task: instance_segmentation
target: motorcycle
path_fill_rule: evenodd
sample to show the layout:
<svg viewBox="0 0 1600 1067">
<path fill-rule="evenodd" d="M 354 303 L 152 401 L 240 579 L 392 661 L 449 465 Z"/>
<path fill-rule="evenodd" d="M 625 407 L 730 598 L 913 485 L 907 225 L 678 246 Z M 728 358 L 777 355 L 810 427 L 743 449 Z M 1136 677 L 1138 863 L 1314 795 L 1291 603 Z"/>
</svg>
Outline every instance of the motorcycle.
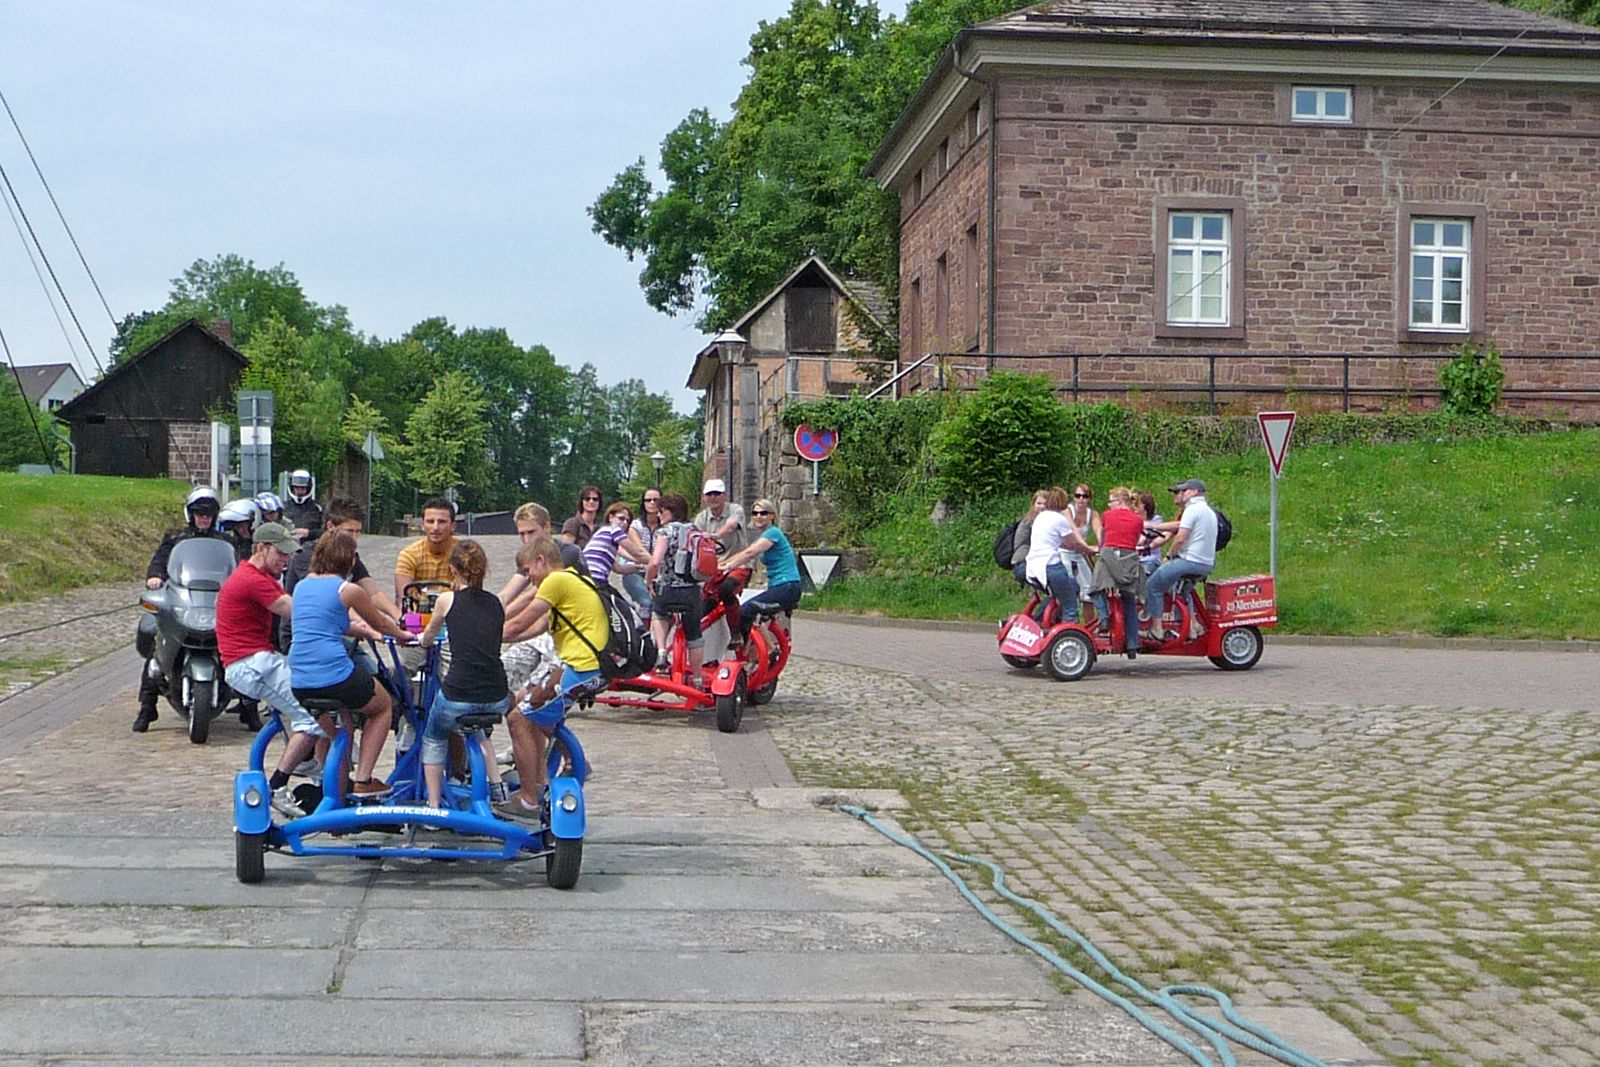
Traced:
<svg viewBox="0 0 1600 1067">
<path fill-rule="evenodd" d="M 188 737 L 193 744 L 206 743 L 212 720 L 226 707 L 231 695 L 224 680 L 216 637 L 216 604 L 222 584 L 235 568 L 236 558 L 232 543 L 225 539 L 200 537 L 182 541 L 174 547 L 168 564 L 169 579 L 163 587 L 143 592 L 140 605 L 150 614 L 141 619 L 136 646 L 170 705 L 188 722 Z"/>
</svg>

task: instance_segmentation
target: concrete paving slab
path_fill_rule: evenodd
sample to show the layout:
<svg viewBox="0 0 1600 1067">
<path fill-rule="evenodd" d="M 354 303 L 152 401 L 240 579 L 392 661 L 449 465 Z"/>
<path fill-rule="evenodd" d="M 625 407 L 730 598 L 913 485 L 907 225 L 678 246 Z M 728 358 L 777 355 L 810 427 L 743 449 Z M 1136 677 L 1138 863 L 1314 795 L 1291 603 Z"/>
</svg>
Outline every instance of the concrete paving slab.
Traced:
<svg viewBox="0 0 1600 1067">
<path fill-rule="evenodd" d="M 54 837 L 37 835 L 18 835 L 0 839 L 0 867 L 43 867 L 113 869 L 209 869 L 233 862 L 231 838 L 208 837 L 196 839 L 159 839 L 159 844 L 130 837 Z"/>
<path fill-rule="evenodd" d="M 584 864 L 586 874 L 621 874 L 755 876 L 788 875 L 810 878 L 863 876 L 872 877 L 922 877 L 928 865 L 908 850 L 887 843 L 829 846 L 800 845 L 787 847 L 696 845 L 671 846 L 651 845 L 618 845 L 589 847 L 586 841 Z"/>
<path fill-rule="evenodd" d="M 275 1062 L 300 1064 L 315 1056 L 379 1057 L 392 1063 L 399 1057 L 437 1058 L 440 1062 L 471 1058 L 499 1061 L 514 1058 L 583 1058 L 582 1012 L 575 1005 L 541 1002 L 487 1004 L 465 999 L 434 999 L 382 1003 L 334 997 L 179 997 L 107 999 L 80 996 L 26 997 L 9 1000 L 0 1019 L 0 1049 L 49 1057 L 118 1055 L 146 1065 L 178 1056 L 198 1056 L 214 1064 L 224 1057 L 269 1053 Z"/>
<path fill-rule="evenodd" d="M 0 997 L 52 996 L 237 997 L 318 995 L 328 987 L 339 955 L 335 951 L 290 949 L 243 953 L 236 950 L 174 948 L 70 948 L 0 947 Z"/>
<path fill-rule="evenodd" d="M 1050 1064 L 1147 1065 L 1189 1062 L 1117 1013 L 1096 1011 L 1068 1013 L 1013 1005 L 1002 1011 L 956 1003 L 925 1003 L 893 1006 L 834 1004 L 781 1008 L 758 1007 L 714 1009 L 650 1005 L 603 1005 L 591 1011 L 587 1025 L 591 1057 L 596 1064 L 721 1065 L 781 1065 L 878 1062 L 885 1051 L 893 1048 L 897 1063 L 1018 1065 L 1033 1063 Z"/>
<path fill-rule="evenodd" d="M 1014 951 L 985 955 L 938 953 L 899 954 L 838 952 L 799 954 L 756 952 L 712 953 L 618 951 L 575 951 L 547 943 L 536 950 L 431 951 L 425 967 L 405 966 L 415 955 L 402 950 L 371 950 L 358 954 L 345 974 L 341 992 L 348 997 L 410 997 L 614 1000 L 689 1000 L 712 1003 L 777 1001 L 794 1003 L 837 1001 L 901 1002 L 934 999 L 1005 1004 L 1015 1001 L 1018 989 L 1037 989 L 1036 1005 L 1056 1001 L 1038 966 Z"/>
<path fill-rule="evenodd" d="M 523 864 L 521 880 L 538 902 L 531 905 L 528 894 L 500 892 L 473 895 L 470 906 L 490 910 L 536 906 L 550 911 L 676 910 L 707 913 L 752 910 L 795 911 L 879 911 L 886 910 L 961 911 L 967 907 L 942 878 L 920 880 L 877 878 L 710 877 L 686 875 L 583 875 L 573 891 L 542 890 L 542 867 L 536 874 Z M 373 887 L 367 904 L 373 907 L 463 907 L 462 890 L 499 885 L 511 886 L 504 869 L 484 866 L 484 873 L 438 875 L 435 871 L 386 870 Z M 270 885 L 278 869 L 269 856 L 267 880 Z"/>
<path fill-rule="evenodd" d="M 177 906 L 50 906 L 10 907 L 0 911 L 0 945 L 72 947 L 105 946 L 163 946 L 261 948 L 338 948 L 348 921 L 349 908 L 232 908 Z"/>
<path fill-rule="evenodd" d="M 522 910 L 369 909 L 355 940 L 355 949 L 512 948 L 554 938 L 595 950 L 648 950 L 712 953 L 733 951 L 899 953 L 927 950 L 958 954 L 995 952 L 998 944 L 991 928 L 960 914 L 895 910 L 884 912 L 815 912 L 744 911 L 710 916 L 703 912 L 616 909 L 599 912 L 558 912 L 532 907 Z M 0 923 L 0 940 L 7 928 Z"/>
<path fill-rule="evenodd" d="M 297 861 L 298 867 L 273 870 L 266 885 L 246 886 L 235 881 L 230 854 L 226 867 L 172 871 L 140 869 L 98 873 L 66 868 L 0 868 L 0 898 L 12 905 L 44 904 L 65 905 L 167 905 L 191 907 L 320 907 L 357 904 L 373 871 L 361 861 L 347 860 L 337 863 L 317 858 Z"/>
</svg>

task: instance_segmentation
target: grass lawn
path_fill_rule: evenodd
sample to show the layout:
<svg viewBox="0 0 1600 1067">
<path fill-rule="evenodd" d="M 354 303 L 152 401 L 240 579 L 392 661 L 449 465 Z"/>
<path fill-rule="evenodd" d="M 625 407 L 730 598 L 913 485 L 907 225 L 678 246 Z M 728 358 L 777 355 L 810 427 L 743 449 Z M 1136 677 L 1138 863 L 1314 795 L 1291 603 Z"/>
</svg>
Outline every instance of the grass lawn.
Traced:
<svg viewBox="0 0 1600 1067">
<path fill-rule="evenodd" d="M 1291 447 L 1279 488 L 1278 590 L 1282 631 L 1295 633 L 1480 635 L 1498 637 L 1600 639 L 1600 572 L 1591 548 L 1600 525 L 1600 430 L 1585 430 L 1454 443 Z M 936 528 L 927 522 L 927 502 L 908 502 L 901 516 L 865 535 L 878 560 L 874 574 L 842 580 L 807 598 L 807 608 L 896 616 L 992 621 L 1016 611 L 1022 595 L 993 562 L 989 550 L 997 530 L 1026 507 L 1025 495 L 971 510 Z M 1113 483 L 1162 487 L 1191 475 L 1205 479 L 1211 501 L 1226 511 L 1234 525 L 1234 541 L 1219 555 L 1218 576 L 1266 573 L 1269 553 L 1269 469 L 1263 451 L 1249 456 L 1212 458 L 1192 470 L 1162 469 L 1086 473 L 1099 501 Z M 1157 492 L 1158 507 L 1171 504 L 1166 492 Z"/>
<path fill-rule="evenodd" d="M 133 479 L 76 475 L 23 475 L 0 472 L 0 603 L 33 599 L 83 585 L 140 578 L 163 531 L 182 524 L 182 506 L 187 487 L 179 482 L 161 479 Z"/>
</svg>

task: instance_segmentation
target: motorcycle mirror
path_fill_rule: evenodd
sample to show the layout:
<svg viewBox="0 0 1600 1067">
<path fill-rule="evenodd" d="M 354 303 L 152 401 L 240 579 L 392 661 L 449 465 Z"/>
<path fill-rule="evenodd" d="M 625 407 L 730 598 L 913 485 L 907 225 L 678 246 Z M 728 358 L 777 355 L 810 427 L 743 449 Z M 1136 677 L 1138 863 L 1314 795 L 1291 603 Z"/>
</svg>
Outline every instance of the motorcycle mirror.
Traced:
<svg viewBox="0 0 1600 1067">
<path fill-rule="evenodd" d="M 152 590 L 142 594 L 140 598 L 140 606 L 145 610 L 153 613 L 158 612 L 162 609 L 165 599 L 164 590 Z"/>
</svg>

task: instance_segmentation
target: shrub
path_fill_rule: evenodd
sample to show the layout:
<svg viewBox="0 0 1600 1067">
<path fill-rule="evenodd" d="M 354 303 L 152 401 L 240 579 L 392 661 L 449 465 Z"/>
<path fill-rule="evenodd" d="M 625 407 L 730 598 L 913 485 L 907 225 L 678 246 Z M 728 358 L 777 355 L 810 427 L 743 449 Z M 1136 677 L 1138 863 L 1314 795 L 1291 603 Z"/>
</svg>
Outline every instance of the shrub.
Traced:
<svg viewBox="0 0 1600 1067">
<path fill-rule="evenodd" d="M 951 502 L 960 503 L 1038 487 L 1056 478 L 1064 465 L 1071 427 L 1066 410 L 1057 398 L 1050 378 L 1001 371 L 986 378 L 975 394 L 960 404 L 935 427 L 931 444 L 939 493 Z"/>
<path fill-rule="evenodd" d="M 1504 381 L 1504 372 L 1499 352 L 1493 341 L 1482 347 L 1468 341 L 1457 348 L 1455 357 L 1441 367 L 1439 377 L 1441 389 L 1441 404 L 1444 411 L 1453 415 L 1476 416 L 1492 415 L 1501 400 Z"/>
<path fill-rule="evenodd" d="M 838 429 L 839 443 L 831 458 L 821 465 L 820 480 L 838 507 L 844 529 L 837 532 L 844 538 L 887 517 L 890 500 L 897 492 L 928 480 L 929 472 L 926 445 L 946 405 L 956 402 L 956 397 L 927 393 L 900 400 L 870 399 L 860 395 L 787 405 L 783 413 L 784 428 L 791 430 L 800 425 Z"/>
</svg>

